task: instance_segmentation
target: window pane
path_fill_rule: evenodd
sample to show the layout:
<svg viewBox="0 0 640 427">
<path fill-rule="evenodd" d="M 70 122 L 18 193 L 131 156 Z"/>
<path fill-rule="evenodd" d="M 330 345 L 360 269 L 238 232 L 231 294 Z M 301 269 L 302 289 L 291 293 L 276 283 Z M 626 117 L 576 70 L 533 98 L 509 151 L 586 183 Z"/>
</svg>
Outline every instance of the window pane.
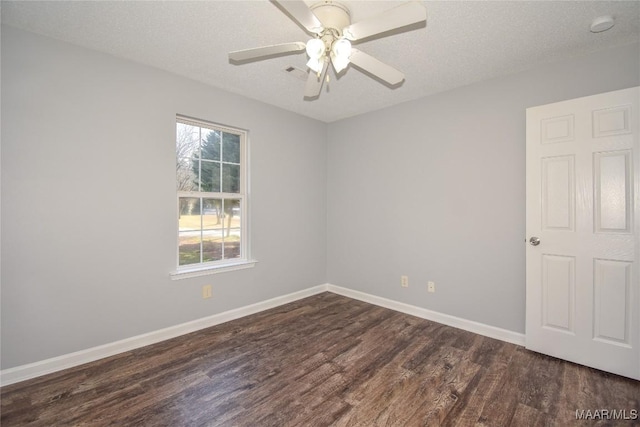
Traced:
<svg viewBox="0 0 640 427">
<path fill-rule="evenodd" d="M 240 193 L 240 165 L 224 164 L 223 162 L 222 167 L 222 192 L 231 193 Z"/>
<path fill-rule="evenodd" d="M 216 162 L 207 161 L 203 160 L 201 163 L 201 191 L 206 192 L 220 192 L 220 163 Z"/>
<path fill-rule="evenodd" d="M 223 161 L 225 162 L 240 163 L 240 136 L 235 134 L 227 133 L 223 133 Z"/>
<path fill-rule="evenodd" d="M 200 198 L 187 198 L 181 197 L 179 200 L 179 232 L 187 231 L 200 230 L 201 228 L 200 203 Z"/>
<path fill-rule="evenodd" d="M 176 123 L 176 154 L 177 159 L 198 157 L 200 148 L 200 140 L 199 136 L 200 132 L 200 127 L 188 125 L 180 123 Z"/>
<path fill-rule="evenodd" d="M 216 261 L 222 259 L 224 217 L 223 208 L 223 199 L 203 199 L 203 262 Z"/>
<path fill-rule="evenodd" d="M 201 262 L 200 251 L 200 231 L 193 231 L 189 232 L 179 232 L 179 265 L 187 265 Z"/>
<path fill-rule="evenodd" d="M 195 159 L 195 171 L 194 168 L 194 159 L 185 158 L 181 159 L 177 159 L 176 183 L 177 191 L 198 191 L 198 161 Z"/>
<path fill-rule="evenodd" d="M 238 199 L 226 199 L 224 202 L 225 224 L 224 251 L 224 259 L 239 258 L 241 253 L 241 249 L 240 245 L 241 239 L 241 201 Z"/>
<path fill-rule="evenodd" d="M 198 191 L 198 164 L 197 159 L 199 155 L 200 146 L 199 137 L 200 128 L 195 126 L 186 125 L 181 123 L 176 123 L 176 186 L 178 191 Z M 195 160 L 195 167 L 194 166 L 194 158 Z"/>
<path fill-rule="evenodd" d="M 208 199 L 203 199 L 203 229 L 210 230 L 216 229 L 218 230 L 222 229 L 223 215 L 223 203 L 222 199 L 210 199 L 206 198 Z"/>
<path fill-rule="evenodd" d="M 202 128 L 202 144 L 201 148 L 202 152 L 202 158 L 210 160 L 220 160 L 220 148 L 221 132 L 205 128 Z"/>
<path fill-rule="evenodd" d="M 200 250 L 201 230 L 200 202 L 200 198 L 179 198 L 179 265 L 183 265 L 195 263 L 200 263 Z"/>
</svg>

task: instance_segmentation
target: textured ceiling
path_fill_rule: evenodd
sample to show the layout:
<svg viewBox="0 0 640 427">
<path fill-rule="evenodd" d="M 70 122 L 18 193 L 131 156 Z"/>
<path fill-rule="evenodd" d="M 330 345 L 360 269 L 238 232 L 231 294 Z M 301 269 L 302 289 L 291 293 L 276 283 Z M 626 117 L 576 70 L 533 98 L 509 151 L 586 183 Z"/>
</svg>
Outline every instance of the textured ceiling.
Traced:
<svg viewBox="0 0 640 427">
<path fill-rule="evenodd" d="M 427 11 L 427 25 L 356 44 L 359 49 L 404 72 L 407 80 L 399 87 L 392 89 L 350 67 L 339 79 L 330 71 L 331 81 L 317 100 L 303 100 L 305 82 L 284 70 L 289 65 L 305 70 L 306 56 L 302 53 L 239 65 L 229 63 L 226 52 L 266 45 L 296 41 L 306 42 L 310 37 L 274 4 L 268 1 L 8 1 L 1 2 L 2 23 L 7 24 L 159 68 L 320 120 L 329 122 L 487 79 L 527 69 L 539 64 L 619 45 L 640 41 L 640 1 L 423 1 Z M 340 1 L 350 9 L 353 23 L 404 3 L 396 1 L 346 1 Z M 589 32 L 590 23 L 595 17 L 606 14 L 615 16 L 616 26 L 607 32 L 596 34 Z"/>
</svg>

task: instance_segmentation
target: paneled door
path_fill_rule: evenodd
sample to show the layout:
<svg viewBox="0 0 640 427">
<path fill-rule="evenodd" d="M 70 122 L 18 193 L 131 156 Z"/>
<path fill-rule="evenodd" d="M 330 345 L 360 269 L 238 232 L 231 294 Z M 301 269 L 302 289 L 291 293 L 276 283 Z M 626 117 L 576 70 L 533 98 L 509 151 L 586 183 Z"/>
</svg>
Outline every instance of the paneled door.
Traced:
<svg viewBox="0 0 640 427">
<path fill-rule="evenodd" d="M 638 133 L 640 87 L 636 87 L 527 109 L 526 238 L 526 345 L 528 349 L 632 378 L 640 379 L 640 151 Z"/>
</svg>

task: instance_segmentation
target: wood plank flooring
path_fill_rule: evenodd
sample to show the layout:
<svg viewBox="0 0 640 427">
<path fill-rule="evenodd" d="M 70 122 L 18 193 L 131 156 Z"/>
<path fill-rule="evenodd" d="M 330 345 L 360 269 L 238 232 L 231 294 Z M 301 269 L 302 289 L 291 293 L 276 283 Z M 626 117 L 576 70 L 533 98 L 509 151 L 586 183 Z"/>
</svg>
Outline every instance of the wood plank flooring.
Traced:
<svg viewBox="0 0 640 427">
<path fill-rule="evenodd" d="M 1 426 L 329 426 L 535 426 L 640 425 L 639 420 L 593 421 L 576 420 L 576 410 L 625 410 L 627 417 L 640 409 L 640 382 L 543 356 L 517 346 L 329 293 L 324 293 L 251 316 L 78 367 L 4 387 L 1 391 Z"/>
</svg>

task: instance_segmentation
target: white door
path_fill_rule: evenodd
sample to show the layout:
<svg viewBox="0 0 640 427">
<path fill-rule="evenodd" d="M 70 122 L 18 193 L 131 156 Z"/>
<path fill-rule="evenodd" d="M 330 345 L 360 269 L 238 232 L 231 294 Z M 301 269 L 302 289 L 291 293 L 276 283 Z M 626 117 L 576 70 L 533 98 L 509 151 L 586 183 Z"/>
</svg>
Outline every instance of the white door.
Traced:
<svg viewBox="0 0 640 427">
<path fill-rule="evenodd" d="M 636 87 L 527 109 L 526 246 L 526 347 L 532 350 L 628 377 L 640 379 L 640 153 L 638 134 L 640 88 Z"/>
</svg>

